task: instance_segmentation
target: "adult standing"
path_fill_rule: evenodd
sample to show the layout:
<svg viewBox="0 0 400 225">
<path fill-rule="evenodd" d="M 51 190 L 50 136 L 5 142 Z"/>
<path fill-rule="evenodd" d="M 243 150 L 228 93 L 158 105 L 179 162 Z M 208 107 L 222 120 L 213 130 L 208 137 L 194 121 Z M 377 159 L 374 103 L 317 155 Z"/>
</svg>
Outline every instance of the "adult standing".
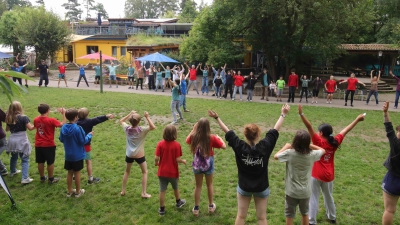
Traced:
<svg viewBox="0 0 400 225">
<path fill-rule="evenodd" d="M 143 90 L 143 86 L 144 70 L 143 68 L 140 64 L 140 66 L 137 70 L 137 75 L 136 90 L 138 89 L 139 83 L 140 83 L 141 90 Z"/>
<path fill-rule="evenodd" d="M 39 84 L 39 89 L 42 85 L 44 80 L 44 84 L 46 88 L 49 83 L 48 76 L 49 68 L 45 61 L 46 60 L 41 60 L 41 63 L 38 65 L 37 70 L 39 70 L 40 77 Z"/>
<path fill-rule="evenodd" d="M 398 105 L 398 102 L 400 94 L 400 78 L 399 78 L 393 74 L 391 70 L 390 69 L 389 74 L 397 80 L 396 94 L 395 101 L 394 109 L 397 109 Z"/>
<path fill-rule="evenodd" d="M 112 62 L 110 66 L 107 66 L 109 70 L 109 84 L 110 84 L 109 88 L 113 87 L 112 86 L 111 83 L 113 79 L 116 83 L 116 88 L 118 88 L 118 82 L 116 78 L 116 68 L 122 65 L 120 64 L 116 66 L 115 66 L 113 62 Z"/>
<path fill-rule="evenodd" d="M 233 72 L 234 76 L 233 74 L 234 84 L 234 91 L 233 95 L 232 100 L 235 100 L 235 96 L 238 89 L 239 91 L 240 97 L 240 101 L 242 101 L 242 87 L 244 79 L 243 75 L 242 77 L 241 74 L 241 70 L 240 72 L 239 70 L 237 75 L 235 75 L 235 71 Z"/>
<path fill-rule="evenodd" d="M 102 75 L 101 72 L 101 68 L 99 64 L 100 63 L 96 63 L 96 64 L 93 68 L 95 71 L 95 79 L 94 83 L 96 86 L 97 88 L 97 84 L 101 83 L 100 82 L 101 76 Z"/>
<path fill-rule="evenodd" d="M 225 133 L 225 139 L 234 152 L 238 171 L 237 202 L 238 202 L 237 213 L 235 224 L 240 225 L 245 224 L 245 220 L 247 216 L 248 210 L 252 197 L 254 198 L 257 219 L 259 224 L 267 224 L 267 220 L 266 216 L 268 199 L 270 192 L 268 174 L 268 165 L 270 156 L 274 148 L 279 136 L 279 131 L 287 114 L 291 107 L 287 104 L 282 106 L 279 118 L 275 124 L 274 128 L 268 131 L 263 139 L 260 140 L 261 132 L 260 128 L 255 124 L 247 124 L 244 128 L 244 134 L 246 141 L 239 138 L 233 130 L 229 130 L 227 126 L 222 121 L 216 112 L 208 111 L 209 116 L 215 118 L 220 127 Z"/>
<path fill-rule="evenodd" d="M 295 69 L 292 69 L 288 79 L 289 92 L 289 96 L 287 101 L 289 104 L 290 100 L 293 104 L 294 101 L 294 98 L 296 89 L 298 89 L 298 85 L 299 81 L 298 76 L 295 72 Z"/>
<path fill-rule="evenodd" d="M 78 87 L 82 78 L 83 78 L 87 86 L 88 88 L 89 86 L 85 73 L 85 68 L 87 68 L 89 64 L 89 63 L 86 65 L 81 64 L 80 66 L 74 62 L 72 63 L 79 68 L 79 77 L 77 83 L 77 87 Z"/>
<path fill-rule="evenodd" d="M 262 88 L 261 100 L 264 100 L 264 95 L 267 102 L 268 100 L 269 102 L 268 95 L 268 91 L 269 93 L 268 86 L 269 86 L 268 79 L 268 70 L 265 68 L 263 71 L 263 75 L 261 75 L 261 80 L 260 78 L 261 82 Z"/>
<path fill-rule="evenodd" d="M 135 70 L 132 64 L 130 64 L 128 68 L 127 75 L 128 79 L 128 83 L 129 87 L 128 89 L 133 89 L 134 76 Z"/>
<path fill-rule="evenodd" d="M 27 64 L 27 60 L 31 57 L 30 56 L 29 54 L 28 57 L 26 59 L 22 57 L 20 59 L 19 55 L 20 57 L 20 53 L 18 53 L 16 57 L 17 63 L 18 61 L 19 66 L 23 66 Z M 24 66 L 20 72 L 24 74 L 26 74 L 26 69 Z M 28 89 L 29 85 L 28 87 L 28 81 L 29 80 L 25 79 L 25 85 Z"/>
<path fill-rule="evenodd" d="M 148 88 L 149 90 L 153 90 L 155 89 L 155 85 L 154 72 L 156 72 L 154 67 L 153 65 L 149 65 L 151 66 L 147 69 L 146 70 L 148 73 Z"/>
<path fill-rule="evenodd" d="M 159 62 L 162 67 L 163 67 L 165 76 L 164 77 L 165 81 L 164 82 L 164 86 L 163 90 L 166 89 L 166 88 L 169 83 L 170 78 L 171 80 L 171 70 L 169 66 L 168 66 L 165 68 L 161 62 Z M 174 70 L 176 66 L 174 66 L 173 68 Z"/>
<path fill-rule="evenodd" d="M 227 73 L 226 78 L 225 89 L 224 96 L 225 100 L 228 94 L 228 90 L 230 94 L 230 99 L 232 99 L 232 94 L 233 76 L 232 77 L 231 72 L 230 69 Z"/>
<path fill-rule="evenodd" d="M 19 66 L 18 62 L 14 62 L 13 65 L 10 65 L 9 61 L 10 60 L 6 59 L 7 64 L 12 68 L 10 69 L 16 72 L 22 72 L 23 68 L 24 70 L 25 68 L 28 64 L 28 63 L 21 66 Z M 13 77 L 13 81 L 15 82 L 18 81 L 18 82 L 22 87 L 22 80 L 21 78 Z"/>
<path fill-rule="evenodd" d="M 212 96 L 216 96 L 217 93 L 215 85 L 215 81 L 219 75 L 222 82 L 222 83 L 219 89 L 219 90 L 221 94 L 224 87 L 223 86 L 226 82 L 226 77 L 225 73 L 226 63 L 223 68 L 222 66 L 220 70 L 219 68 L 218 71 L 211 65 L 214 75 L 212 83 L 213 83 L 213 87 L 214 93 Z"/>
<path fill-rule="evenodd" d="M 371 85 L 368 96 L 366 102 L 367 106 L 369 102 L 371 96 L 374 95 L 376 103 L 377 106 L 379 104 L 378 95 L 378 84 L 380 79 L 381 71 L 378 72 L 378 77 L 373 75 L 374 70 L 371 70 L 370 77 L 371 75 Z"/>
<path fill-rule="evenodd" d="M 334 81 L 334 76 L 331 75 L 329 80 L 327 81 L 326 82 L 324 86 L 325 86 L 325 89 L 327 93 L 327 99 L 326 103 L 329 104 L 331 104 L 333 98 L 333 94 L 337 89 L 337 84 L 335 80 Z"/>
<path fill-rule="evenodd" d="M 356 90 L 356 86 L 358 83 L 363 85 L 364 86 L 366 85 L 362 82 L 361 82 L 356 78 L 355 77 L 355 73 L 351 73 L 350 78 L 349 78 L 346 80 L 338 83 L 340 84 L 344 83 L 348 83 L 347 89 L 345 95 L 345 105 L 343 106 L 347 106 L 347 103 L 349 94 L 351 94 L 350 101 L 351 103 L 351 107 L 353 107 L 353 105 L 354 95 Z"/>
<path fill-rule="evenodd" d="M 200 63 L 196 68 L 195 65 L 192 65 L 191 68 L 189 67 L 187 63 L 184 64 L 187 66 L 187 67 L 189 71 L 189 82 L 187 90 L 187 94 L 189 94 L 189 90 L 192 84 L 194 84 L 194 87 L 198 95 L 199 95 L 199 92 L 197 86 L 197 71 L 200 65 Z"/>
<path fill-rule="evenodd" d="M 205 64 L 204 69 L 201 67 L 202 65 L 202 63 L 198 64 L 200 65 L 200 71 L 201 70 L 203 74 L 202 75 L 202 85 L 201 89 L 202 93 L 203 96 L 205 92 L 206 94 L 207 96 L 209 91 L 208 84 L 209 86 L 208 78 L 208 74 L 209 68 L 207 64 Z"/>
<path fill-rule="evenodd" d="M 389 141 L 390 151 L 387 158 L 383 164 L 388 171 L 385 176 L 383 180 L 382 185 L 384 205 L 384 212 L 382 218 L 382 225 L 389 225 L 393 224 L 394 215 L 396 210 L 396 206 L 399 199 L 400 193 L 400 141 L 399 143 L 400 135 L 400 126 L 396 126 L 396 134 L 394 130 L 388 114 L 389 102 L 385 102 L 383 107 L 384 123 L 385 128 L 387 137 Z"/>
<path fill-rule="evenodd" d="M 317 104 L 319 92 L 320 90 L 320 88 L 323 84 L 322 80 L 318 77 L 316 77 L 312 82 L 313 86 L 312 95 L 313 93 L 312 104 L 316 103 Z"/>
<path fill-rule="evenodd" d="M 300 97 L 300 101 L 299 102 L 303 101 L 302 100 L 303 94 L 305 94 L 306 99 L 306 103 L 308 103 L 308 87 L 309 83 L 312 79 L 312 76 L 310 76 L 310 80 L 309 78 L 308 80 L 306 75 L 302 75 L 300 79 L 302 83 L 302 88 Z"/>
</svg>

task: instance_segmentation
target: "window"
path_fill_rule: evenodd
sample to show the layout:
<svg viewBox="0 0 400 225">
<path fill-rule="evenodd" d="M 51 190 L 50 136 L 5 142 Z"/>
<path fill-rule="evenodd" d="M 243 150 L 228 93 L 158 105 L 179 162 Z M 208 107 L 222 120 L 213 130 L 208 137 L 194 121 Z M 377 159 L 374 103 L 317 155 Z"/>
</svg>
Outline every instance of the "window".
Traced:
<svg viewBox="0 0 400 225">
<path fill-rule="evenodd" d="M 99 52 L 98 47 L 99 46 L 87 46 L 87 54 L 91 54 L 94 53 Z"/>
<path fill-rule="evenodd" d="M 126 47 L 121 47 L 121 56 L 126 56 Z"/>
<path fill-rule="evenodd" d="M 117 56 L 117 46 L 112 46 L 112 54 L 113 56 Z"/>
</svg>

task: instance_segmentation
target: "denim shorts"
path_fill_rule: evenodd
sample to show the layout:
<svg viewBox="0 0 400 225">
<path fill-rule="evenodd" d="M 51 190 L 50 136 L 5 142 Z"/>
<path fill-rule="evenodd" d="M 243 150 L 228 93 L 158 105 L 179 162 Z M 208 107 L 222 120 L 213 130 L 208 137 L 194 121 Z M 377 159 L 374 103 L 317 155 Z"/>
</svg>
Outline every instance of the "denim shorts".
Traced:
<svg viewBox="0 0 400 225">
<path fill-rule="evenodd" d="M 392 172 L 388 171 L 384 178 L 382 182 L 382 190 L 388 194 L 394 196 L 400 196 L 400 177 L 395 176 Z"/>
<path fill-rule="evenodd" d="M 296 210 L 297 206 L 299 206 L 299 210 L 302 216 L 303 215 L 308 215 L 309 211 L 309 206 L 310 196 L 309 198 L 301 199 L 293 198 L 287 195 L 286 194 L 285 207 L 285 216 L 288 218 L 294 218 L 296 214 Z"/>
<path fill-rule="evenodd" d="M 246 197 L 250 197 L 252 196 L 262 198 L 266 198 L 268 197 L 270 193 L 270 189 L 268 188 L 261 192 L 249 192 L 242 190 L 238 185 L 237 187 L 237 192 L 241 195 Z"/>
<path fill-rule="evenodd" d="M 202 174 L 209 175 L 213 174 L 215 169 L 214 168 L 214 156 L 210 156 L 209 159 L 210 157 L 210 165 L 208 169 L 209 170 L 204 171 L 192 169 L 194 174 Z"/>
<path fill-rule="evenodd" d="M 109 80 L 116 80 L 116 75 L 109 75 Z"/>
</svg>

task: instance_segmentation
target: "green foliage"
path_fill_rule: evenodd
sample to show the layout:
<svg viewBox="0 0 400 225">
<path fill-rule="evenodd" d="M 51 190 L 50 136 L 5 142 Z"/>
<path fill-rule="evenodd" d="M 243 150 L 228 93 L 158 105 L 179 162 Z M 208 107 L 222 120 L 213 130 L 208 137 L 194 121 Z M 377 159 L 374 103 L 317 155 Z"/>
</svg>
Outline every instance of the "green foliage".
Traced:
<svg viewBox="0 0 400 225">
<path fill-rule="evenodd" d="M 87 191 L 81 198 L 67 198 L 65 195 L 67 187 L 65 178 L 67 173 L 64 169 L 64 147 L 58 140 L 59 128 L 55 134 L 56 151 L 54 176 L 62 178 L 59 183 L 51 185 L 41 183 L 33 153 L 30 157 L 29 175 L 35 180 L 29 185 L 20 185 L 21 175 L 3 176 L 17 204 L 17 209 L 11 209 L 8 197 L 4 192 L 0 195 L 0 224 L 46 224 L 68 225 L 77 223 L 86 224 L 135 224 L 139 225 L 156 224 L 180 224 L 191 225 L 234 224 L 237 211 L 236 189 L 238 180 L 235 159 L 232 149 L 228 146 L 226 150 L 215 150 L 214 198 L 217 208 L 215 215 L 207 215 L 207 189 L 204 181 L 200 201 L 200 215 L 197 219 L 191 212 L 194 202 L 193 195 L 195 183 L 191 165 L 192 155 L 184 140 L 200 117 L 207 117 L 207 109 L 214 109 L 227 126 L 243 138 L 243 125 L 249 123 L 255 123 L 259 125 L 263 133 L 272 128 L 280 114 L 281 104 L 250 103 L 191 98 L 187 98 L 188 107 L 192 111 L 184 114 L 184 120 L 177 125 L 178 133 L 178 141 L 182 147 L 182 158 L 187 160 L 187 166 L 179 165 L 180 174 L 179 187 L 181 198 L 186 199 L 187 203 L 182 209 L 176 209 L 173 191 L 169 185 L 166 194 L 165 203 L 167 214 L 161 218 L 157 212 L 159 205 L 158 195 L 159 189 L 157 169 L 152 160 L 157 143 L 162 139 L 163 128 L 173 120 L 170 111 L 170 96 L 106 92 L 101 95 L 98 91 L 58 88 L 40 88 L 31 86 L 23 99 L 15 98 L 22 103 L 24 112 L 31 120 L 38 115 L 37 105 L 44 102 L 50 105 L 50 116 L 61 120 L 61 115 L 56 112 L 57 107 L 74 108 L 88 107 L 90 118 L 112 113 L 117 117 L 95 126 L 92 144 L 92 156 L 93 176 L 102 178 L 99 184 L 86 185 L 87 179 L 86 169 L 81 170 L 81 187 Z M 381 182 L 387 170 L 382 166 L 389 152 L 389 146 L 384 130 L 382 112 L 372 110 L 367 112 L 366 120 L 359 123 L 346 137 L 335 155 L 335 178 L 333 195 L 337 209 L 337 223 L 342 224 L 379 224 L 384 210 L 382 197 Z M 148 172 L 147 192 L 153 196 L 149 199 L 141 199 L 141 171 L 137 164 L 133 164 L 127 185 L 126 196 L 119 196 L 125 165 L 125 134 L 118 121 L 134 109 L 142 115 L 144 111 L 148 111 L 157 128 L 148 134 L 144 146 Z M 285 164 L 271 158 L 268 167 L 271 194 L 268 200 L 267 215 L 268 223 L 274 225 L 285 224 L 285 195 L 284 190 Z M 336 135 L 364 110 L 314 106 L 303 106 L 303 111 L 315 129 L 323 122 L 332 124 Z M 293 106 L 284 121 L 273 155 L 287 142 L 291 142 L 296 131 L 300 129 L 306 129 Z M 257 224 L 254 202 L 252 199 L 245 224 Z M 318 224 L 327 225 L 323 200 L 320 195 L 319 204 Z M 210 119 L 211 132 L 225 137 L 214 119 Z M 389 112 L 394 125 L 400 124 L 399 112 Z M 6 98 L 0 98 L 0 107 L 4 110 L 10 104 Z M 0 158 L 9 167 L 9 156 L 3 153 Z M 34 143 L 35 131 L 28 132 L 29 140 Z M 301 216 L 297 213 L 294 224 L 301 224 Z M 396 225 L 400 220 L 400 214 L 396 212 L 394 220 Z M 16 167 L 20 170 L 20 162 Z"/>
<path fill-rule="evenodd" d="M 24 45 L 34 47 L 37 56 L 36 58 L 37 64 L 42 59 L 53 58 L 57 52 L 69 43 L 70 30 L 55 13 L 46 11 L 44 8 L 24 8 L 20 10 L 20 15 L 18 19 L 18 24 L 15 28 L 14 32 L 18 38 L 18 41 Z"/>
<path fill-rule="evenodd" d="M 12 98 L 15 97 L 22 97 L 21 93 L 23 92 L 27 92 L 27 90 L 22 86 L 18 85 L 12 81 L 13 80 L 7 77 L 8 76 L 9 76 L 26 79 L 34 81 L 33 79 L 26 75 L 25 74 L 13 71 L 3 71 L 5 72 L 0 72 L 0 92 L 3 92 L 7 97 L 10 103 L 12 102 Z"/>
<path fill-rule="evenodd" d="M 381 1 L 376 1 L 375 3 L 377 18 L 375 25 L 376 37 L 378 43 L 390 44 L 394 44 L 400 47 L 400 2 L 396 0 L 385 0 Z"/>
<path fill-rule="evenodd" d="M 198 14 L 198 12 L 196 8 L 196 2 L 195 4 L 194 0 L 186 0 L 185 2 L 185 6 L 184 6 L 180 15 L 178 16 L 180 24 L 181 23 L 192 23 L 195 19 Z"/>
<path fill-rule="evenodd" d="M 20 41 L 18 36 L 16 32 L 17 27 L 20 25 L 18 22 L 21 15 L 19 10 L 11 10 L 13 11 L 8 11 L 3 13 L 0 20 L 0 42 L 5 46 L 14 48 L 13 49 L 13 53 L 15 56 L 19 52 L 23 52 L 25 49 L 25 45 Z"/>
<path fill-rule="evenodd" d="M 175 12 L 170 10 L 168 11 L 167 11 L 163 14 L 159 17 L 161 18 L 174 18 L 175 16 Z"/>
<path fill-rule="evenodd" d="M 43 6 L 44 8 L 45 4 L 44 0 L 37 0 L 35 1 L 39 6 Z"/>
<path fill-rule="evenodd" d="M 67 12 L 65 14 L 65 19 L 69 20 L 70 21 L 77 21 L 81 19 L 81 15 L 83 12 L 80 8 L 79 9 L 80 5 L 77 0 L 67 0 L 67 3 L 62 4 L 61 6 L 64 7 Z"/>
<path fill-rule="evenodd" d="M 124 9 L 125 13 L 125 17 L 130 18 L 136 18 L 140 19 L 149 18 L 157 18 L 163 15 L 168 11 L 176 11 L 177 9 L 177 0 L 126 0 Z"/>
<path fill-rule="evenodd" d="M 127 42 L 127 45 L 143 46 L 158 45 L 181 44 L 179 43 L 183 42 L 181 37 L 164 37 L 156 35 L 137 34 L 130 37 Z"/>
<path fill-rule="evenodd" d="M 91 16 L 90 11 L 94 9 L 93 8 L 95 5 L 95 0 L 83 0 L 83 6 L 85 7 L 86 11 L 86 18 L 91 18 Z"/>
<path fill-rule="evenodd" d="M 28 7 L 32 6 L 32 3 L 28 0 L 6 0 L 7 5 L 7 9 L 10 10 L 15 8 L 16 7 Z"/>
<path fill-rule="evenodd" d="M 108 19 L 109 17 L 108 13 L 107 12 L 104 7 L 103 3 L 97 3 L 96 5 L 91 8 L 91 10 L 96 11 L 96 12 L 101 14 L 102 19 Z"/>
</svg>

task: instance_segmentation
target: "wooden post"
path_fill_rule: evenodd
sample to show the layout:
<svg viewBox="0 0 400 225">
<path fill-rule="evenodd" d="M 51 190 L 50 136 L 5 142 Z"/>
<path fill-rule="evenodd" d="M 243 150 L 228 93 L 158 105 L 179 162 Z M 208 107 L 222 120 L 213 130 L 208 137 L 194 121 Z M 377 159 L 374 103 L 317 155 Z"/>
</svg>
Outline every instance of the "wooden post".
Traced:
<svg viewBox="0 0 400 225">
<path fill-rule="evenodd" d="M 102 51 L 100 51 L 100 93 L 103 93 L 103 81 L 102 66 Z"/>
</svg>

